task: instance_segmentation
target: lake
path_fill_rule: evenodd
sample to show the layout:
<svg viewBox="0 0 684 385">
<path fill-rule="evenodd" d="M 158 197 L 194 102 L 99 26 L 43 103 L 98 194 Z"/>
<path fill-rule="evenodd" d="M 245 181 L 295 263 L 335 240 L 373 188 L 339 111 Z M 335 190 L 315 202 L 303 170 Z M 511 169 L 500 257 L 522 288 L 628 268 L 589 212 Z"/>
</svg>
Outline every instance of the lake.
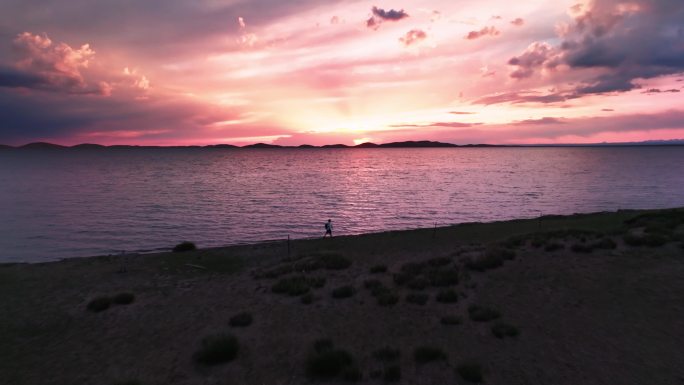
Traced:
<svg viewBox="0 0 684 385">
<path fill-rule="evenodd" d="M 0 150 L 0 262 L 38 262 L 70 257 L 167 250 L 185 239 L 204 247 L 279 239 L 323 236 L 326 219 L 333 221 L 335 235 L 449 225 L 464 222 L 502 220 L 552 214 L 567 214 L 633 208 L 660 208 L 684 206 L 684 147 L 465 148 L 349 149 L 121 149 L 95 150 Z"/>
</svg>

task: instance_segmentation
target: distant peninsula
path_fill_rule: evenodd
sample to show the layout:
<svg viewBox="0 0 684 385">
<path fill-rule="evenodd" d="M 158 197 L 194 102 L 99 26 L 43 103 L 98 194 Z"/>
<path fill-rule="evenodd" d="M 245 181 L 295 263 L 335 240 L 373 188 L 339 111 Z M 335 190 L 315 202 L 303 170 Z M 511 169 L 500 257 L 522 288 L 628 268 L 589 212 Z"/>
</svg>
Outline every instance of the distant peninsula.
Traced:
<svg viewBox="0 0 684 385">
<path fill-rule="evenodd" d="M 187 146 L 153 146 L 131 145 L 111 145 L 107 146 L 98 144 L 85 143 L 72 146 L 66 146 L 45 142 L 35 142 L 19 146 L 13 146 L 0 144 L 0 150 L 96 150 L 119 149 L 200 149 L 204 148 L 211 149 L 363 149 L 386 148 L 457 148 L 490 147 L 608 147 L 631 146 L 684 146 L 684 138 L 674 140 L 655 140 L 639 142 L 604 143 L 576 144 L 521 144 L 517 145 L 507 144 L 471 144 L 459 145 L 451 143 L 424 140 L 418 141 L 406 141 L 377 144 L 371 142 L 367 142 L 352 146 L 343 144 L 333 144 L 318 146 L 306 144 L 295 146 L 286 146 L 263 143 L 258 143 L 241 146 L 226 144 L 217 144 L 201 146 L 197 145 Z"/>
</svg>

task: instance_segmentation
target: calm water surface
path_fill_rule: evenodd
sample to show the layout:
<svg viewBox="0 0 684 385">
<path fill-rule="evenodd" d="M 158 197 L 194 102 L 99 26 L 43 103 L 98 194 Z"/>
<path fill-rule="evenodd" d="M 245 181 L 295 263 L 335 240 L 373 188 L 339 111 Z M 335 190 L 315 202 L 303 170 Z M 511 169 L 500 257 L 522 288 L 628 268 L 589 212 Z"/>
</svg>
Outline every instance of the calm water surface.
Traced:
<svg viewBox="0 0 684 385">
<path fill-rule="evenodd" d="M 469 148 L 447 149 L 310 149 L 286 150 L 176 149 L 85 151 L 0 151 L 0 261 L 44 261 L 67 257 L 167 249 L 186 239 L 205 247 L 275 239 L 323 236 L 325 220 L 332 218 L 336 235 L 393 229 L 406 229 L 463 222 L 494 220 L 628 208 L 658 208 L 684 206 L 684 147 L 627 147 L 619 148 Z"/>
</svg>

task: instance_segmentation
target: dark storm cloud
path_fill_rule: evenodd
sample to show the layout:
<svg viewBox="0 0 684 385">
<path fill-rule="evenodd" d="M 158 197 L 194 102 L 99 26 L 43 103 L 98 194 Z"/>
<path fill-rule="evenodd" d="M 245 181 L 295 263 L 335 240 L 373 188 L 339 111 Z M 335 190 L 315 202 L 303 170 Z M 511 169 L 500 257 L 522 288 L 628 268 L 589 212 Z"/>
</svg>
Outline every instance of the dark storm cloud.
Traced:
<svg viewBox="0 0 684 385">
<path fill-rule="evenodd" d="M 400 10 L 389 9 L 391 10 L 386 11 L 383 9 L 373 6 L 372 11 L 373 15 L 381 19 L 385 20 L 396 21 L 410 16 L 402 9 Z"/>
<path fill-rule="evenodd" d="M 44 84 L 46 80 L 37 75 L 20 71 L 10 67 L 0 67 L 0 87 L 19 88 L 34 88 Z"/>
<path fill-rule="evenodd" d="M 578 7 L 572 8 L 577 14 L 572 25 L 559 46 L 553 47 L 546 45 L 548 49 L 539 56 L 539 60 L 524 61 L 523 57 L 530 53 L 530 49 L 521 55 L 510 59 L 508 64 L 518 67 L 511 73 L 511 77 L 521 79 L 530 76 L 542 67 L 553 68 L 560 64 L 566 65 L 572 70 L 593 70 L 594 75 L 587 78 L 573 90 L 578 95 L 629 91 L 638 87 L 635 79 L 647 79 L 659 76 L 684 73 L 684 0 L 638 0 L 634 1 L 612 0 L 597 0 L 592 7 L 585 9 Z M 546 43 L 534 43 L 540 45 Z"/>
<path fill-rule="evenodd" d="M 403 9 L 397 10 L 391 9 L 387 11 L 376 6 L 374 6 L 371 11 L 372 13 L 371 17 L 366 21 L 367 28 L 377 29 L 383 21 L 398 21 L 405 18 L 409 17 L 408 12 L 407 14 Z"/>
</svg>

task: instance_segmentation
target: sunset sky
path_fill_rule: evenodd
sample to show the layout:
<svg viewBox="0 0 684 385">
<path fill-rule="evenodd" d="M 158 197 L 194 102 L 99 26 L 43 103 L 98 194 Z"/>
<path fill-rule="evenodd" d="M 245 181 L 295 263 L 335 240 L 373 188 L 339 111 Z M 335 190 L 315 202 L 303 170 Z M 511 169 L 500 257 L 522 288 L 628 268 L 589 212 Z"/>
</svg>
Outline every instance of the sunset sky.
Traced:
<svg viewBox="0 0 684 385">
<path fill-rule="evenodd" d="M 456 143 L 564 143 L 613 142 L 684 138 L 684 0 L 529 0 L 513 2 L 507 0 L 357 1 L 315 0 L 185 0 L 115 1 L 93 0 L 3 0 L 0 4 L 0 143 L 18 145 L 39 140 L 69 145 L 81 143 L 167 145 L 275 143 L 285 145 L 435 140 Z"/>
</svg>

